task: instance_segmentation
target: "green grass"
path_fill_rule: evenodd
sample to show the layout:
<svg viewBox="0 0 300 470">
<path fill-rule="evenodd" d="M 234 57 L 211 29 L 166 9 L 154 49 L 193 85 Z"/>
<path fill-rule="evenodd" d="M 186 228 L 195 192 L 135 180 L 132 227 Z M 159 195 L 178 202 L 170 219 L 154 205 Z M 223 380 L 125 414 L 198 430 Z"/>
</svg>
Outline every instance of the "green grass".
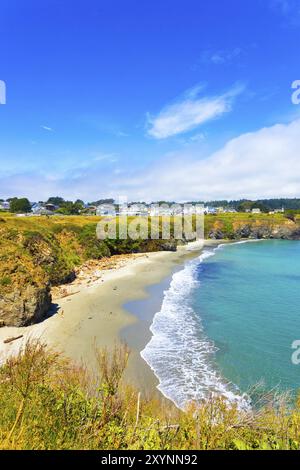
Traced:
<svg viewBox="0 0 300 470">
<path fill-rule="evenodd" d="M 116 254 L 123 254 L 150 251 L 159 251 L 163 245 L 163 240 L 133 240 L 129 239 L 123 240 L 118 239 L 98 240 L 96 234 L 96 227 L 101 218 L 93 216 L 85 217 L 86 216 L 18 217 L 12 216 L 6 213 L 5 219 L 0 217 L 0 293 L 4 294 L 14 287 L 21 288 L 27 284 L 31 284 L 41 287 L 50 282 L 53 286 L 73 279 L 75 268 L 87 260 L 98 259 Z"/>
<path fill-rule="evenodd" d="M 49 350 L 39 342 L 32 342 L 27 344 L 17 357 L 9 359 L 0 369 L 0 449 L 179 449 L 184 450 L 193 449 L 208 450 L 213 449 L 226 450 L 289 449 L 300 450 L 300 409 L 298 401 L 293 408 L 289 407 L 284 397 L 266 398 L 264 407 L 243 413 L 234 405 L 230 405 L 222 398 L 212 398 L 201 404 L 191 403 L 186 413 L 180 411 L 171 404 L 141 395 L 138 390 L 124 384 L 122 379 L 127 363 L 129 352 L 126 346 L 116 346 L 110 354 L 105 350 L 94 352 L 97 356 L 98 374 L 92 375 L 83 368 L 75 365 L 58 354 Z"/>
<path fill-rule="evenodd" d="M 96 236 L 96 225 L 103 218 L 94 216 L 65 216 L 17 217 L 4 212 L 0 219 L 0 280 L 0 295 L 15 287 L 25 286 L 30 283 L 36 286 L 43 286 L 47 283 L 54 285 L 73 280 L 75 268 L 89 259 L 98 259 L 112 255 L 152 251 L 158 251 L 170 247 L 170 242 L 162 239 L 162 218 L 154 218 L 159 221 L 159 240 L 145 239 L 122 239 L 118 238 L 98 240 Z M 282 214 L 271 215 L 267 214 L 254 215 L 243 213 L 211 215 L 205 216 L 205 237 L 209 238 L 210 232 L 220 231 L 222 238 L 236 239 L 240 228 L 246 226 L 258 228 L 264 226 L 271 228 L 293 223 Z M 171 231 L 171 240 L 174 230 L 174 217 L 170 222 Z M 118 235 L 120 219 L 116 218 L 117 233 Z M 300 225 L 300 214 L 296 219 L 296 223 Z M 128 217 L 129 225 L 135 217 Z M 148 224 L 148 232 L 150 235 L 150 218 Z M 10 284 L 5 280 L 6 276 L 10 279 Z M 173 248 L 177 242 L 172 240 Z"/>
</svg>

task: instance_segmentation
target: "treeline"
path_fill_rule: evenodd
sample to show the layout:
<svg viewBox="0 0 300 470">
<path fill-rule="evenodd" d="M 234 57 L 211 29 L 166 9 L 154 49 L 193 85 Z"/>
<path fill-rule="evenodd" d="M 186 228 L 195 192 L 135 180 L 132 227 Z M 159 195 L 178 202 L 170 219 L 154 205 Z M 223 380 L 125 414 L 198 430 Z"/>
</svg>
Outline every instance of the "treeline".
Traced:
<svg viewBox="0 0 300 470">
<path fill-rule="evenodd" d="M 95 209 L 98 205 L 105 204 L 113 204 L 117 206 L 117 202 L 113 198 L 101 199 L 91 202 L 86 203 L 80 199 L 76 199 L 75 201 L 67 200 L 59 196 L 49 197 L 47 201 L 40 201 L 37 203 L 30 202 L 28 198 L 24 197 L 20 198 L 16 197 L 5 199 L 0 199 L 0 209 L 8 210 L 14 213 L 30 213 L 34 204 L 38 204 L 42 206 L 52 205 L 51 211 L 65 215 L 74 215 L 83 214 Z M 300 211 L 300 198 L 274 198 L 272 199 L 265 199 L 251 200 L 247 199 L 235 200 L 222 200 L 200 201 L 190 201 L 189 204 L 203 204 L 208 207 L 217 208 L 221 207 L 225 209 L 231 208 L 239 212 L 246 212 L 251 210 L 257 208 L 266 213 L 270 211 L 283 209 L 285 210 Z M 150 204 L 163 204 L 174 205 L 175 201 L 154 201 Z M 134 203 L 130 202 L 129 205 Z M 148 205 L 143 202 L 142 204 Z"/>
<path fill-rule="evenodd" d="M 231 208 L 235 209 L 240 212 L 247 210 L 245 209 L 259 208 L 263 211 L 268 212 L 266 211 L 278 210 L 283 208 L 286 210 L 300 210 L 300 198 L 276 198 L 272 199 L 265 199 L 251 200 L 247 199 L 235 200 L 221 200 L 203 201 L 199 202 L 208 206 L 217 207 Z"/>
</svg>

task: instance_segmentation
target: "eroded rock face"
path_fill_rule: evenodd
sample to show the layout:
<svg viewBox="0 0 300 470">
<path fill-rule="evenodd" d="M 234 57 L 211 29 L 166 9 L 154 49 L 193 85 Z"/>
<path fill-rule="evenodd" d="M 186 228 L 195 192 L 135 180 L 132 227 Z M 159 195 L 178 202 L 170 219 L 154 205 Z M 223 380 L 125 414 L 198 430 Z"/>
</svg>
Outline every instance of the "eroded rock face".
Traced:
<svg viewBox="0 0 300 470">
<path fill-rule="evenodd" d="M 161 244 L 161 250 L 164 251 L 171 251 L 176 252 L 177 248 L 177 241 L 175 240 L 170 240 Z"/>
<path fill-rule="evenodd" d="M 289 226 L 284 226 L 276 228 L 271 232 L 271 238 L 281 239 L 292 240 L 299 240 L 300 238 L 300 230 L 299 228 L 294 226 L 295 225 L 291 225 Z"/>
<path fill-rule="evenodd" d="M 252 224 L 242 224 L 235 227 L 230 234 L 230 238 L 234 240 L 245 239 L 272 239 L 295 240 L 300 240 L 300 229 L 298 225 L 291 221 L 286 221 L 286 223 L 282 225 L 278 225 L 258 224 L 254 223 Z M 225 233 L 221 228 L 217 227 L 212 229 L 209 233 L 209 238 L 219 240 L 228 238 L 228 234 Z"/>
<path fill-rule="evenodd" d="M 8 293 L 0 294 L 0 324 L 3 326 L 26 326 L 40 321 L 44 319 L 51 305 L 51 299 L 50 286 L 48 285 L 44 287 L 37 287 L 30 285 L 28 285 L 21 289 L 18 289 Z"/>
<path fill-rule="evenodd" d="M 221 240 L 225 238 L 225 236 L 221 229 L 212 229 L 209 234 L 209 238 L 215 240 Z"/>
</svg>

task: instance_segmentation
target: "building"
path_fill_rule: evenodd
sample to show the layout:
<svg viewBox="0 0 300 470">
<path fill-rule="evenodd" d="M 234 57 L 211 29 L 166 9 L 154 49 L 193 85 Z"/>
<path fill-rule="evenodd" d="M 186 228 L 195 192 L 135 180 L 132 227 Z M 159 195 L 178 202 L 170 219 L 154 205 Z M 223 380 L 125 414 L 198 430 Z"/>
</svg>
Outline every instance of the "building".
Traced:
<svg viewBox="0 0 300 470">
<path fill-rule="evenodd" d="M 46 203 L 45 205 L 45 209 L 48 211 L 53 212 L 58 209 L 58 206 L 57 206 L 53 204 Z"/>
<path fill-rule="evenodd" d="M 237 210 L 233 208 L 228 208 L 223 212 L 232 213 L 237 213 Z"/>
<path fill-rule="evenodd" d="M 253 208 L 252 210 L 252 214 L 261 214 L 261 209 L 257 208 Z"/>
<path fill-rule="evenodd" d="M 217 213 L 217 212 L 216 208 L 207 206 L 207 207 L 204 208 L 204 214 L 206 215 L 210 214 L 214 214 L 213 215 Z"/>
<path fill-rule="evenodd" d="M 205 213 L 205 209 L 203 205 L 197 204 L 185 204 L 183 208 L 183 214 L 188 216 L 197 215 L 204 215 Z"/>
<path fill-rule="evenodd" d="M 51 210 L 47 209 L 47 205 L 40 203 L 33 203 L 31 210 L 33 215 L 51 215 L 53 214 L 53 210 Z"/>
<path fill-rule="evenodd" d="M 96 209 L 96 215 L 99 216 L 116 216 L 116 210 L 114 205 L 110 204 L 100 204 Z"/>
<path fill-rule="evenodd" d="M 151 205 L 148 209 L 148 215 L 151 217 L 172 216 L 173 214 L 173 208 L 167 204 L 160 204 L 162 205 L 156 204 L 151 204 Z"/>
<path fill-rule="evenodd" d="M 148 216 L 148 208 L 145 204 L 139 203 L 136 203 L 128 205 L 126 204 L 122 205 L 119 205 L 119 211 L 116 213 L 122 216 L 128 216 L 132 217 L 139 216 Z"/>
<path fill-rule="evenodd" d="M 0 210 L 9 210 L 10 207 L 10 203 L 6 201 L 2 201 L 4 202 L 0 202 Z"/>
</svg>

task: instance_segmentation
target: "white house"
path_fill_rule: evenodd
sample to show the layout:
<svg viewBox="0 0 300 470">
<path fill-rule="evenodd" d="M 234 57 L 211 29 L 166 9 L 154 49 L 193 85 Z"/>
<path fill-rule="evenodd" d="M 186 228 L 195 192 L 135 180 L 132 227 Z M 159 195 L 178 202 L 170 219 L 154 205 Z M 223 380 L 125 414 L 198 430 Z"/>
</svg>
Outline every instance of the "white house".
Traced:
<svg viewBox="0 0 300 470">
<path fill-rule="evenodd" d="M 252 210 L 252 214 L 260 214 L 261 213 L 261 209 L 257 208 L 253 208 Z"/>
<path fill-rule="evenodd" d="M 4 202 L 0 202 L 0 209 L 3 210 L 9 210 L 10 206 L 10 203 L 6 201 L 2 201 Z"/>
<path fill-rule="evenodd" d="M 137 204 L 132 204 L 128 206 L 126 205 L 120 205 L 119 212 L 121 217 L 122 216 L 148 216 L 148 210 L 147 206 L 141 203 L 135 203 Z"/>
<path fill-rule="evenodd" d="M 34 203 L 31 208 L 32 213 L 35 215 L 48 215 L 53 214 L 53 211 L 47 209 L 46 205 L 39 203 Z"/>
<path fill-rule="evenodd" d="M 172 216 L 173 215 L 173 211 L 172 206 L 171 206 L 167 204 L 160 204 L 162 205 L 156 204 L 151 204 L 151 205 L 148 210 L 148 213 L 150 217 L 168 216 Z"/>
<path fill-rule="evenodd" d="M 207 206 L 207 207 L 204 208 L 204 213 L 207 214 L 216 214 L 217 210 L 216 212 L 216 208 Z"/>
<path fill-rule="evenodd" d="M 201 204 L 185 204 L 183 208 L 183 214 L 188 216 L 195 215 L 204 215 L 205 213 L 205 207 Z"/>
<path fill-rule="evenodd" d="M 223 212 L 232 213 L 237 213 L 237 210 L 233 208 L 229 208 L 227 209 Z"/>
<path fill-rule="evenodd" d="M 98 206 L 96 210 L 96 215 L 99 216 L 115 216 L 116 214 L 116 210 L 114 205 L 110 204 L 102 204 Z"/>
</svg>

